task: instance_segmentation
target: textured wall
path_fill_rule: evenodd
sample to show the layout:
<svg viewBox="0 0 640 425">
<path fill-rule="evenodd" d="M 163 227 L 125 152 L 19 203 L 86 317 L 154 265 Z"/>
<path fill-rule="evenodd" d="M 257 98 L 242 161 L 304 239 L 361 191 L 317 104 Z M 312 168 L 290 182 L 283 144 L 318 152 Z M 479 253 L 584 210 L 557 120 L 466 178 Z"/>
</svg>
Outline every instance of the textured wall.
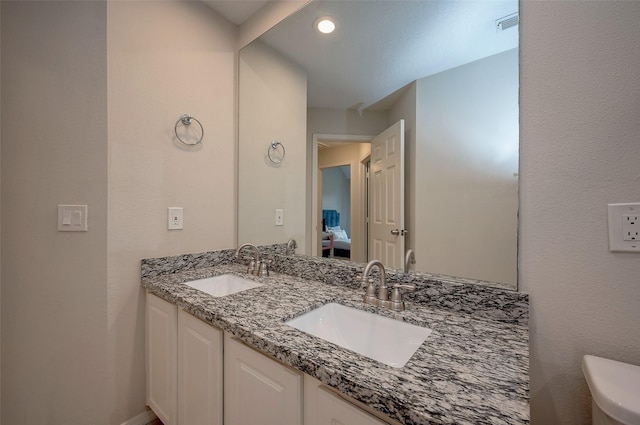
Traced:
<svg viewBox="0 0 640 425">
<path fill-rule="evenodd" d="M 109 350 L 109 389 L 110 423 L 119 424 L 144 410 L 144 299 L 140 283 L 140 259 L 151 257 L 232 247 L 235 241 L 235 160 L 235 28 L 200 2 L 108 2 L 109 162 L 108 310 Z M 174 140 L 174 124 L 182 113 L 190 113 L 202 122 L 206 134 L 201 147 L 192 150 L 181 148 Z M 184 207 L 184 230 L 167 231 L 167 210 L 169 206 Z"/>
<path fill-rule="evenodd" d="M 106 2 L 12 2 L 2 2 L 2 254 L 2 423 L 14 425 L 107 423 L 106 391 L 107 309 L 106 281 L 107 277 L 107 147 Z M 57 232 L 57 208 L 57 204 L 88 204 L 88 232 Z"/>
<path fill-rule="evenodd" d="M 530 339 L 532 424 L 587 424 L 590 419 L 590 396 L 580 368 L 583 354 L 593 354 L 640 365 L 640 281 L 640 255 L 608 252 L 607 202 L 640 202 L 640 119 L 640 80 L 637 73 L 640 68 L 640 2 L 561 2 L 523 1 L 521 5 L 521 121 L 520 240 L 519 277 L 521 290 L 530 294 L 531 308 Z"/>
</svg>

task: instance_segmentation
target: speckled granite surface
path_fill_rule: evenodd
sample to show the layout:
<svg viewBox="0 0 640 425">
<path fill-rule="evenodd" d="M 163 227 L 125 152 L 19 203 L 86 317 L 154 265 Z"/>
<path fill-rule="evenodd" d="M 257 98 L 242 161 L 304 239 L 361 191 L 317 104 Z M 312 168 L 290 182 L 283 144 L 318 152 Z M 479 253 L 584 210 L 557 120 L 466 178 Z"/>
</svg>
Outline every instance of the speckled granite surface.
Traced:
<svg viewBox="0 0 640 425">
<path fill-rule="evenodd" d="M 469 314 L 477 318 L 484 318 L 528 326 L 529 303 L 527 294 L 503 289 L 497 283 L 426 273 L 413 273 L 406 274 L 396 271 L 387 271 L 387 279 L 390 284 L 399 283 L 415 285 L 417 290 L 405 294 L 405 299 L 431 307 Z M 261 247 L 263 257 L 272 260 L 271 270 L 299 278 L 314 280 L 337 286 L 344 286 L 358 289 L 360 284 L 359 277 L 363 272 L 364 264 L 299 255 L 291 256 L 283 256 L 284 245 L 270 245 Z M 178 273 L 235 261 L 233 249 L 142 260 L 142 278 L 166 273 Z"/>
<path fill-rule="evenodd" d="M 270 277 L 260 278 L 244 275 L 244 266 L 232 263 L 232 250 L 159 259 L 142 260 L 142 285 L 151 292 L 183 308 L 200 319 L 234 335 L 248 344 L 368 405 L 394 419 L 407 424 L 529 424 L 528 328 L 522 320 L 514 319 L 510 315 L 477 317 L 469 312 L 470 307 L 458 309 L 427 302 L 408 302 L 406 312 L 396 313 L 362 304 L 363 292 L 343 276 L 344 281 L 328 284 L 317 278 L 331 274 L 331 263 L 321 262 L 315 264 L 302 258 L 291 261 L 308 261 L 306 278 L 272 272 Z M 403 368 L 393 368 L 292 328 L 283 322 L 329 302 L 334 302 L 370 311 L 430 328 L 434 331 Z M 265 286 L 219 298 L 214 298 L 180 283 L 229 272 L 264 282 Z M 282 256 L 274 254 L 274 268 L 291 267 Z M 492 304 L 484 297 L 501 295 L 499 291 L 474 296 L 483 304 Z M 442 293 L 427 281 L 424 285 L 424 297 L 429 297 L 429 291 Z M 516 301 L 526 306 L 528 300 L 516 297 Z M 495 301 L 493 309 L 505 302 Z M 459 295 L 449 294 L 451 302 Z M 318 274 L 312 275 L 309 269 L 315 269 Z M 469 304 L 471 298 L 467 298 L 462 304 Z"/>
</svg>

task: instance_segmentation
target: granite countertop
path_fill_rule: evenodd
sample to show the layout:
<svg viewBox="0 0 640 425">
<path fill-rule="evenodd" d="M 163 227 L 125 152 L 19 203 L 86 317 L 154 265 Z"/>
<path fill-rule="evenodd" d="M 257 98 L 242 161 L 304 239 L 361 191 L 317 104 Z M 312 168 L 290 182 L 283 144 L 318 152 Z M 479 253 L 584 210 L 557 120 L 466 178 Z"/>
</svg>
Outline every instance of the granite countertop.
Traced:
<svg viewBox="0 0 640 425">
<path fill-rule="evenodd" d="M 270 277 L 255 277 L 243 273 L 246 267 L 233 263 L 170 273 L 143 273 L 142 285 L 152 293 L 184 309 L 202 320 L 235 336 L 249 345 L 264 352 L 392 418 L 406 424 L 529 424 L 528 326 L 475 317 L 468 314 L 407 302 L 407 310 L 399 314 L 362 303 L 363 291 L 273 272 Z M 329 302 L 336 302 L 430 328 L 433 332 L 403 368 L 396 369 L 288 326 L 283 322 Z M 181 283 L 227 273 L 232 273 L 262 282 L 264 286 L 219 298 L 215 298 Z"/>
</svg>

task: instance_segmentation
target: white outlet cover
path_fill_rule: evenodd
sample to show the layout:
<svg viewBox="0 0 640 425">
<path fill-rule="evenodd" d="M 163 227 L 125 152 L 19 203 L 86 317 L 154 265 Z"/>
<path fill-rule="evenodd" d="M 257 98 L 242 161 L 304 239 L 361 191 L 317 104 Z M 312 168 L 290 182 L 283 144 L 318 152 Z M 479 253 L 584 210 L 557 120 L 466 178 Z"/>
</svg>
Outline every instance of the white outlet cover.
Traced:
<svg viewBox="0 0 640 425">
<path fill-rule="evenodd" d="M 640 240 L 624 240 L 624 234 L 623 230 L 624 226 L 624 216 L 630 214 L 636 214 L 640 215 L 640 203 L 620 203 L 616 204 L 608 204 L 608 218 L 609 240 L 609 250 L 615 252 L 636 252 L 640 253 Z"/>
<path fill-rule="evenodd" d="M 183 207 L 168 207 L 168 230 L 178 230 L 183 229 Z"/>
</svg>

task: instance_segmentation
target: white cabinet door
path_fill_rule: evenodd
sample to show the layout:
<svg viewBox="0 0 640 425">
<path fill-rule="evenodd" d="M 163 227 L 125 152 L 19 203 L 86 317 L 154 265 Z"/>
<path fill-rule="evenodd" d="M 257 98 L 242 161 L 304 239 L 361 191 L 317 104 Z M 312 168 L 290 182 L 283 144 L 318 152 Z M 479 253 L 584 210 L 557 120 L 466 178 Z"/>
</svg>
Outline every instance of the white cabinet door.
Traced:
<svg viewBox="0 0 640 425">
<path fill-rule="evenodd" d="M 303 377 L 302 373 L 294 370 L 252 349 L 225 333 L 225 344 L 224 361 L 225 372 L 224 387 L 225 393 L 224 415 L 225 425 L 245 425 L 249 424 L 272 425 L 293 425 L 302 423 L 302 395 Z"/>
<path fill-rule="evenodd" d="M 318 388 L 318 408 L 317 425 L 336 425 L 340 424 L 347 425 L 385 425 L 386 423 L 372 416 L 346 401 L 324 387 Z"/>
<path fill-rule="evenodd" d="M 177 425 L 177 310 L 176 306 L 152 294 L 147 292 L 146 297 L 146 309 L 145 318 L 146 382 L 147 404 L 165 425 Z"/>
<path fill-rule="evenodd" d="M 304 375 L 304 421 L 305 425 L 381 425 L 396 424 L 390 418 L 388 422 L 377 418 L 376 417 L 337 395 L 335 392 L 327 388 L 318 380 L 308 375 Z M 382 417 L 382 414 L 376 413 Z"/>
<path fill-rule="evenodd" d="M 179 425 L 222 425 L 222 377 L 223 335 L 222 331 L 200 320 L 188 313 L 180 309 L 178 313 L 178 419 Z"/>
</svg>

